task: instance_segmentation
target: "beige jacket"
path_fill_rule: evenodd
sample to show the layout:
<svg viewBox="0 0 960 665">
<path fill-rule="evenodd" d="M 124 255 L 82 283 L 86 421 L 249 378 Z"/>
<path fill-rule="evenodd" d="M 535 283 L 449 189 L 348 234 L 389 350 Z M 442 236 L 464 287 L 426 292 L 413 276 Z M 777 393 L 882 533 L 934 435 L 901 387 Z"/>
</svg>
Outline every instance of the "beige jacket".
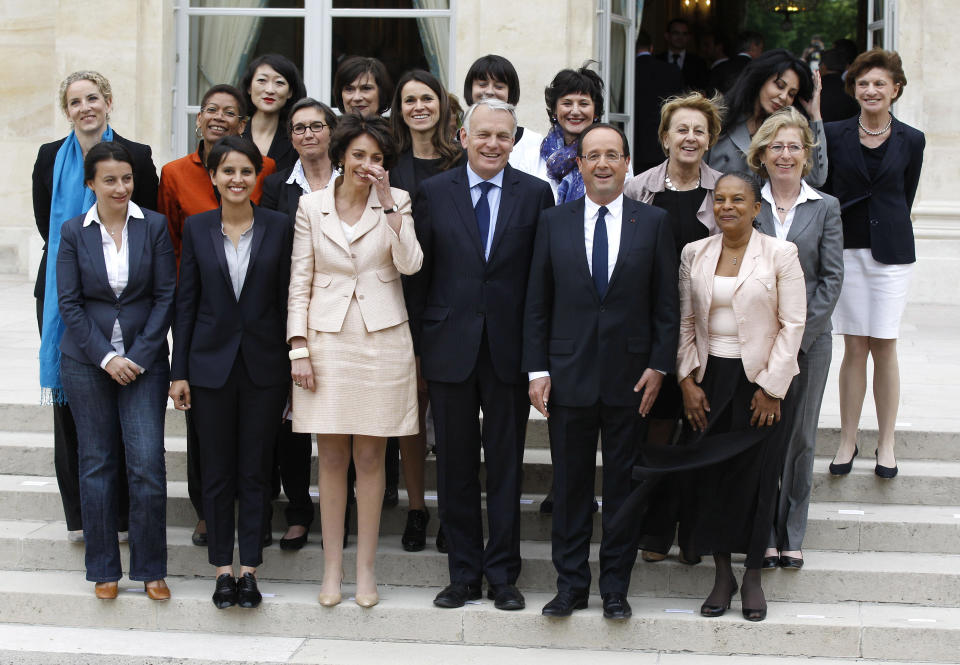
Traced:
<svg viewBox="0 0 960 665">
<path fill-rule="evenodd" d="M 367 330 L 371 332 L 398 325 L 408 319 L 399 275 L 416 273 L 421 267 L 423 255 L 415 234 L 409 195 L 404 190 L 392 189 L 392 195 L 402 217 L 399 236 L 389 227 L 375 190 L 371 189 L 366 208 L 353 228 L 354 240 L 348 243 L 335 207 L 335 187 L 331 187 L 300 197 L 295 224 L 288 303 L 287 338 L 307 337 L 307 329 L 325 332 L 340 332 L 350 303 L 355 294 Z"/>
<path fill-rule="evenodd" d="M 668 159 L 659 165 L 647 170 L 631 179 L 625 184 L 624 193 L 629 198 L 652 205 L 655 195 L 665 190 L 665 179 Z M 719 178 L 722 174 L 701 161 L 700 166 L 700 184 L 706 191 L 705 198 L 696 214 L 698 221 L 706 227 L 710 236 L 719 233 L 719 228 L 713 214 L 713 191 Z"/>
<path fill-rule="evenodd" d="M 737 319 L 741 357 L 747 378 L 778 398 L 785 396 L 793 377 L 799 373 L 797 358 L 806 320 L 806 299 L 805 282 L 794 243 L 778 240 L 754 230 L 747 246 L 733 296 L 733 308 Z M 709 345 L 708 325 L 715 273 L 722 246 L 722 233 L 689 244 L 682 250 L 679 282 L 681 318 L 676 375 L 680 380 L 695 372 L 695 381 L 701 382 L 706 369 Z"/>
</svg>

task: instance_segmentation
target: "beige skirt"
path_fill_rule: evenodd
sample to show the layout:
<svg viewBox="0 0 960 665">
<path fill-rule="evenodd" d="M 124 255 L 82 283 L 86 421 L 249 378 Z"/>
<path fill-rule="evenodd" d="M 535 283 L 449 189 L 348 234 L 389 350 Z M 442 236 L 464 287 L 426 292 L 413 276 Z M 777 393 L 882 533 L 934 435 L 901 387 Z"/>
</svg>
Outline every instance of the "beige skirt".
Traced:
<svg viewBox="0 0 960 665">
<path fill-rule="evenodd" d="M 312 392 L 304 388 L 294 386 L 292 394 L 292 425 L 294 431 L 324 434 L 353 434 L 384 437 L 416 434 L 419 428 L 415 362 L 408 322 L 382 330 L 367 332 L 357 300 L 352 298 L 341 331 L 335 334 L 308 329 L 308 344 L 316 389 Z"/>
</svg>

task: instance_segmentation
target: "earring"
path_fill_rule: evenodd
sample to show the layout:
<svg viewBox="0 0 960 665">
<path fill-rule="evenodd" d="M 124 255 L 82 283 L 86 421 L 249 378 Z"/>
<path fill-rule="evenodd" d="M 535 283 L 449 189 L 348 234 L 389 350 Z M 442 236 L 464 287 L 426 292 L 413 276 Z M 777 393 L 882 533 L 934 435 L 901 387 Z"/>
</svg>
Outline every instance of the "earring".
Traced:
<svg viewBox="0 0 960 665">
<path fill-rule="evenodd" d="M 551 115 L 550 118 L 552 124 L 556 124 L 558 123 L 558 119 L 556 115 Z"/>
<path fill-rule="evenodd" d="M 198 140 L 202 140 L 202 136 L 201 131 L 199 126 L 195 126 L 195 135 Z"/>
</svg>

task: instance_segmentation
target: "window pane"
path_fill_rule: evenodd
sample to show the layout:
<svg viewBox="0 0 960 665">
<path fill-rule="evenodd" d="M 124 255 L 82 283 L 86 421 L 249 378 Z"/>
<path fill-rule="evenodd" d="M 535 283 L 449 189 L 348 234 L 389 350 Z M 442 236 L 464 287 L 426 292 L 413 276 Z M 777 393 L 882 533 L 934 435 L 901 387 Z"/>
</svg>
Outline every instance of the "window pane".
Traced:
<svg viewBox="0 0 960 665">
<path fill-rule="evenodd" d="M 190 18 L 190 44 L 189 49 L 187 105 L 198 105 L 205 91 L 214 85 L 223 83 L 238 85 L 249 62 L 264 53 L 278 53 L 287 57 L 302 70 L 303 58 L 303 18 L 267 18 L 240 16 L 195 16 Z"/>
<path fill-rule="evenodd" d="M 884 0 L 874 0 L 873 5 L 873 12 L 872 21 L 878 21 L 884 19 Z"/>
<path fill-rule="evenodd" d="M 882 28 L 872 32 L 871 35 L 872 42 L 871 47 L 882 48 L 884 47 L 884 31 Z"/>
<path fill-rule="evenodd" d="M 449 0 L 333 0 L 332 6 L 336 9 L 345 8 L 380 9 L 449 9 Z"/>
<path fill-rule="evenodd" d="M 445 84 L 449 65 L 449 18 L 408 19 L 358 18 L 333 18 L 332 23 L 332 81 L 339 63 L 347 56 L 356 55 L 378 58 L 384 63 L 393 81 L 397 81 L 404 72 L 412 68 L 428 69 Z"/>
<path fill-rule="evenodd" d="M 198 113 L 187 113 L 188 117 L 187 125 L 188 131 L 188 143 L 187 154 L 191 153 L 196 151 L 199 141 L 196 134 L 196 120 Z"/>
<path fill-rule="evenodd" d="M 272 0 L 262 3 L 258 0 L 190 0 L 190 6 L 195 7 L 204 7 L 209 8 L 213 7 L 224 8 L 249 7 L 257 7 L 266 6 L 272 8 L 304 8 L 304 0 Z"/>
<path fill-rule="evenodd" d="M 626 17 L 628 12 L 627 6 L 628 0 L 613 0 L 612 5 L 612 13 L 618 15 Z"/>
<path fill-rule="evenodd" d="M 627 27 L 618 23 L 610 23 L 610 50 L 609 54 L 610 74 L 607 105 L 606 105 L 608 113 L 620 113 L 625 111 L 624 103 L 625 77 L 625 71 L 624 67 L 626 55 L 627 39 Z"/>
</svg>

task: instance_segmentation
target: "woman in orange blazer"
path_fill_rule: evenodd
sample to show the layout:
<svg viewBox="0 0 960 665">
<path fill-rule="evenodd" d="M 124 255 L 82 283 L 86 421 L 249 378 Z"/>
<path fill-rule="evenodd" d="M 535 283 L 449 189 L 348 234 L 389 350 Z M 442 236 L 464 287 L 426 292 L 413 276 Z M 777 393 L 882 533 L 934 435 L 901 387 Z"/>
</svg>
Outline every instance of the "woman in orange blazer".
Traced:
<svg viewBox="0 0 960 665">
<path fill-rule="evenodd" d="M 766 617 L 766 603 L 760 583 L 760 569 L 772 522 L 788 424 L 781 422 L 792 410 L 781 405 L 798 370 L 797 358 L 806 319 L 805 283 L 795 244 L 758 233 L 752 225 L 761 207 L 759 186 L 748 174 L 726 174 L 717 181 L 714 193 L 714 215 L 722 233 L 688 244 L 681 253 L 680 282 L 681 324 L 676 367 L 684 402 L 686 446 L 699 461 L 694 484 L 696 520 L 693 529 L 694 554 L 713 554 L 716 568 L 715 586 L 700 610 L 704 616 L 722 616 L 737 588 L 730 561 L 730 552 L 746 552 L 746 568 L 741 591 L 743 616 L 756 622 Z"/>
<path fill-rule="evenodd" d="M 374 567 L 385 482 L 384 456 L 387 436 L 413 435 L 419 431 L 415 360 L 400 275 L 418 272 L 424 258 L 415 233 L 408 194 L 389 186 L 388 172 L 397 154 L 387 121 L 349 113 L 342 117 L 331 139 L 330 157 L 342 174 L 326 189 L 300 197 L 295 225 L 286 334 L 291 345 L 293 431 L 317 433 L 321 522 L 324 552 L 324 578 L 318 601 L 328 607 L 341 602 L 342 547 L 348 465 L 352 454 L 357 472 L 358 546 L 355 601 L 365 608 L 378 603 Z"/>
</svg>

